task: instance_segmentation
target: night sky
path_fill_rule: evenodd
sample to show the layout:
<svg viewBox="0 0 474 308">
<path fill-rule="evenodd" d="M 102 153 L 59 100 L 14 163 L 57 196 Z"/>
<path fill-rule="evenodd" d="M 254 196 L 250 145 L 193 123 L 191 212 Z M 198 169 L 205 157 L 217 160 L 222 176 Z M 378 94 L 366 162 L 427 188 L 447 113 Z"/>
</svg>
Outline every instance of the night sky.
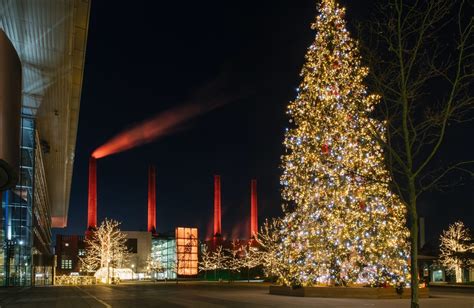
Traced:
<svg viewBox="0 0 474 308">
<path fill-rule="evenodd" d="M 147 165 L 154 164 L 157 169 L 157 228 L 159 232 L 171 231 L 177 226 L 198 226 L 201 239 L 211 234 L 213 205 L 213 174 L 220 174 L 222 189 L 222 228 L 225 235 L 235 237 L 248 237 L 250 206 L 250 180 L 255 177 L 258 182 L 260 224 L 267 217 L 281 215 L 279 156 L 283 153 L 283 132 L 287 122 L 285 111 L 288 102 L 294 98 L 306 49 L 312 42 L 315 33 L 309 27 L 316 13 L 314 0 L 296 0 L 222 1 L 208 0 L 204 1 L 92 1 L 75 162 L 67 228 L 53 231 L 62 234 L 83 234 L 87 221 L 87 162 L 92 151 L 122 130 L 170 108 L 204 97 L 233 97 L 233 102 L 187 122 L 174 133 L 149 144 L 98 160 L 98 220 L 108 217 L 123 221 L 122 230 L 146 230 L 147 214 Z M 430 193 L 420 200 L 420 212 L 426 219 L 427 239 L 437 239 L 441 230 L 457 219 L 462 219 L 469 227 L 474 228 L 474 187 L 472 182 L 444 193 Z M 443 154 L 447 159 L 473 153 L 472 137 L 474 129 L 472 124 L 452 130 Z M 349 27 L 369 16 L 371 10 L 370 1 L 342 1 L 346 5 Z"/>
</svg>

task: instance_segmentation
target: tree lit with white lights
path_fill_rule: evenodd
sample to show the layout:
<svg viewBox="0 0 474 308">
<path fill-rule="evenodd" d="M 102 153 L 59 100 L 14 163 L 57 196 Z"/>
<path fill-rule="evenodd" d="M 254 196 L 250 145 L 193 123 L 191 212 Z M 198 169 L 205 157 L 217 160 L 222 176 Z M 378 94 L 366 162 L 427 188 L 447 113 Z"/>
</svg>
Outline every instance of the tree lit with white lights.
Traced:
<svg viewBox="0 0 474 308">
<path fill-rule="evenodd" d="M 281 239 L 280 234 L 281 222 L 281 218 L 274 218 L 270 220 L 266 220 L 261 227 L 257 237 L 257 241 L 259 245 L 259 251 L 261 255 L 261 263 L 263 267 L 265 275 L 270 278 L 276 277 L 285 276 L 288 270 L 288 266 L 284 261 L 285 258 L 281 258 L 282 254 L 280 250 L 280 243 Z"/>
<path fill-rule="evenodd" d="M 86 255 L 81 258 L 81 270 L 85 272 L 94 273 L 100 269 L 104 269 L 105 277 L 102 277 L 105 283 L 111 283 L 111 277 L 114 277 L 114 270 L 118 268 L 122 268 L 127 260 L 129 253 L 125 243 L 126 243 L 126 235 L 119 230 L 120 223 L 114 220 L 110 220 L 106 218 L 101 224 L 97 230 L 92 232 L 92 236 L 85 239 L 86 247 Z"/>
<path fill-rule="evenodd" d="M 317 31 L 314 43 L 309 47 L 301 74 L 303 80 L 297 90 L 297 98 L 288 105 L 287 113 L 290 119 L 290 126 L 286 131 L 284 143 L 287 152 L 282 156 L 282 197 L 286 201 L 285 216 L 281 222 L 280 263 L 289 264 L 280 279 L 284 284 L 309 286 L 319 284 L 344 285 L 355 283 L 382 285 L 404 283 L 408 278 L 408 231 L 405 226 L 405 207 L 389 187 L 390 175 L 385 166 L 383 151 L 370 132 L 375 127 L 382 136 L 385 124 L 369 116 L 379 101 L 379 96 L 368 94 L 363 81 L 369 70 L 362 66 L 357 44 L 349 35 L 343 18 L 346 11 L 333 0 L 323 0 L 319 7 L 319 14 L 311 27 Z"/>
<path fill-rule="evenodd" d="M 471 261 L 468 256 L 469 251 L 474 251 L 474 245 L 472 241 L 469 229 L 460 221 L 459 221 L 449 226 L 448 230 L 444 230 L 440 238 L 441 243 L 440 248 L 440 261 L 449 271 L 454 272 L 456 281 L 458 283 L 462 282 L 462 270 L 464 266 L 470 265 Z"/>
</svg>

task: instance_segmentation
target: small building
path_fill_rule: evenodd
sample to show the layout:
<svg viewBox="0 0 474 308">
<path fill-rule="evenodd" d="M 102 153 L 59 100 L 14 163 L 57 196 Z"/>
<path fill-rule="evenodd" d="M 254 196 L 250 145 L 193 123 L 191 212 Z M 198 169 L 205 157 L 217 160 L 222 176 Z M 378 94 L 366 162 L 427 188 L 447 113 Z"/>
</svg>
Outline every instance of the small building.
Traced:
<svg viewBox="0 0 474 308">
<path fill-rule="evenodd" d="M 128 261 L 125 265 L 125 267 L 131 268 L 133 272 L 138 276 L 133 278 L 144 278 L 147 272 L 147 261 L 150 255 L 152 247 L 151 239 L 152 237 L 150 232 L 144 231 L 122 231 L 126 236 L 127 240 L 126 245 L 130 254 Z"/>
<path fill-rule="evenodd" d="M 178 227 L 175 230 L 174 234 L 162 234 L 153 236 L 152 241 L 152 247 L 151 256 L 153 261 L 158 261 L 164 269 L 162 270 L 151 274 L 152 278 L 157 279 L 176 279 L 176 277 L 197 277 L 198 273 L 198 253 L 199 249 L 198 228 Z"/>
<path fill-rule="evenodd" d="M 133 272 L 131 279 L 138 279 L 149 278 L 162 280 L 169 279 L 176 279 L 177 275 L 180 277 L 197 277 L 198 273 L 198 228 L 177 227 L 173 233 L 157 235 L 147 231 L 122 231 L 126 236 L 126 244 L 129 254 L 127 262 L 123 265 L 123 269 L 131 269 Z M 85 236 L 81 235 L 57 235 L 55 248 L 57 258 L 56 275 L 72 275 L 79 274 L 80 270 L 80 256 L 86 255 L 86 243 L 84 242 Z M 155 270 L 150 267 L 150 261 L 158 261 L 162 268 Z"/>
<path fill-rule="evenodd" d="M 440 252 L 439 243 L 425 242 L 425 219 L 422 217 L 419 218 L 419 245 L 418 264 L 420 281 L 426 283 L 448 283 L 455 282 L 455 278 L 453 273 L 445 268 L 441 263 L 440 259 Z M 462 282 L 470 282 L 474 281 L 474 267 L 470 266 L 465 266 L 462 270 Z M 474 260 L 474 249 L 467 252 L 465 256 L 468 259 Z M 473 241 L 472 242 L 467 244 L 474 248 Z M 474 239 L 474 233 L 472 237 Z"/>
<path fill-rule="evenodd" d="M 198 228 L 177 227 L 175 230 L 176 241 L 177 263 L 177 270 L 179 276 L 198 276 Z"/>
<path fill-rule="evenodd" d="M 56 239 L 55 252 L 57 257 L 56 268 L 56 275 L 71 275 L 71 273 L 80 273 L 80 256 L 84 256 L 86 251 L 85 248 L 84 236 L 80 235 L 61 235 L 57 234 Z"/>
</svg>

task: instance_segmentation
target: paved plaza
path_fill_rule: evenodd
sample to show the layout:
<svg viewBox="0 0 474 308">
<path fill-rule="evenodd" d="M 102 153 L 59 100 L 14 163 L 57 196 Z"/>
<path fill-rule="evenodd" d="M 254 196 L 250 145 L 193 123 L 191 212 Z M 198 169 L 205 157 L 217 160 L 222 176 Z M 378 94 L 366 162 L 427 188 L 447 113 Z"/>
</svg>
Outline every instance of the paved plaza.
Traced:
<svg viewBox="0 0 474 308">
<path fill-rule="evenodd" d="M 403 307 L 409 307 L 409 300 L 376 300 L 342 299 L 304 298 L 268 295 L 268 286 L 262 284 L 228 283 L 181 282 L 177 285 L 173 282 L 159 283 L 146 283 L 124 284 L 116 286 L 96 286 L 42 287 L 19 289 L 4 289 L 0 291 L 0 303 L 1 307 L 31 308 L 35 307 L 64 307 L 68 308 L 89 307 L 95 308 L 104 307 L 137 307 L 141 308 L 152 307 L 332 307 L 336 308 L 363 307 L 378 307 L 382 308 Z M 474 289 L 445 289 L 433 288 L 432 293 L 432 298 L 420 300 L 422 308 L 474 308 Z"/>
</svg>

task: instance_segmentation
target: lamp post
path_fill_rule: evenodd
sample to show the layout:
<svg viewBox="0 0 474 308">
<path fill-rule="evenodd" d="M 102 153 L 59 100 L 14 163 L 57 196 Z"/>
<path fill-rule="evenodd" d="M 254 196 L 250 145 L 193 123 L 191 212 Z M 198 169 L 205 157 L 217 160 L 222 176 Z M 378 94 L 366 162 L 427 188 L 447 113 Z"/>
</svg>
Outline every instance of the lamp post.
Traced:
<svg viewBox="0 0 474 308">
<path fill-rule="evenodd" d="M 6 262 L 5 278 L 5 282 L 4 286 L 10 286 L 10 267 L 11 261 L 14 257 L 15 251 L 15 246 L 16 242 L 13 240 L 5 240 L 4 247 L 6 247 L 6 257 L 5 264 Z"/>
</svg>

